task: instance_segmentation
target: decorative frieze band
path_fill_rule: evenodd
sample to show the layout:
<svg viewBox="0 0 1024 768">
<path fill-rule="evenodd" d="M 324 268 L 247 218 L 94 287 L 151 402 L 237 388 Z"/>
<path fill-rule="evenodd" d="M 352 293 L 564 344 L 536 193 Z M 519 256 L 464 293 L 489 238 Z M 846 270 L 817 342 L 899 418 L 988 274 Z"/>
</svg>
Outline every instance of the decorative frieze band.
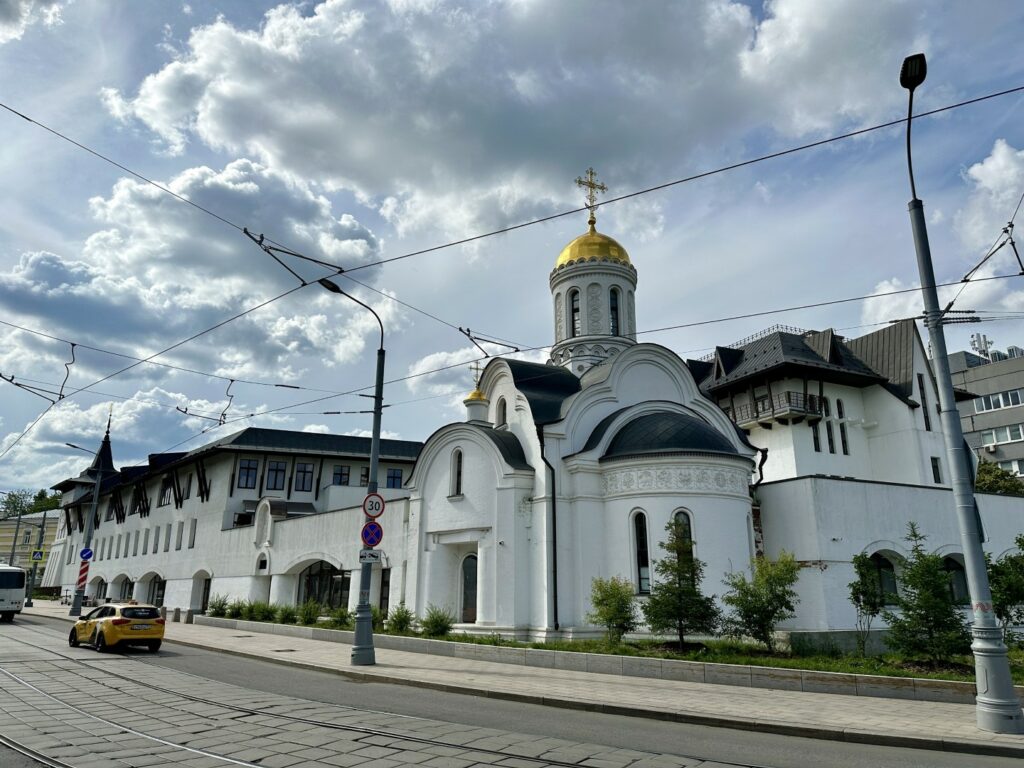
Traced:
<svg viewBox="0 0 1024 768">
<path fill-rule="evenodd" d="M 744 469 L 723 467 L 714 465 L 689 465 L 685 466 L 657 466 L 609 470 L 604 473 L 604 487 L 606 496 L 665 491 L 699 492 L 716 494 L 748 496 L 750 473 Z"/>
</svg>

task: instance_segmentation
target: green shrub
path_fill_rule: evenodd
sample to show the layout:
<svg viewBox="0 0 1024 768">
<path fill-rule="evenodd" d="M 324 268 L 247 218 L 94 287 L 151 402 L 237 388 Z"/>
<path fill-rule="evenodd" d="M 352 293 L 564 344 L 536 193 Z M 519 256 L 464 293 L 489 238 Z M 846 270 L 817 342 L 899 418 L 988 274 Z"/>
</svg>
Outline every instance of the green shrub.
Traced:
<svg viewBox="0 0 1024 768">
<path fill-rule="evenodd" d="M 277 607 L 265 601 L 253 601 L 248 604 L 249 618 L 254 621 L 267 622 L 274 621 L 277 613 Z"/>
<path fill-rule="evenodd" d="M 276 621 L 282 624 L 295 624 L 298 619 L 298 611 L 293 605 L 282 605 L 277 610 L 277 614 Z"/>
<path fill-rule="evenodd" d="M 384 628 L 384 618 L 378 606 L 371 606 L 371 624 L 374 632 L 382 632 Z"/>
<path fill-rule="evenodd" d="M 614 645 L 620 643 L 623 635 L 635 629 L 638 624 L 633 586 L 629 579 L 615 576 L 608 579 L 596 577 L 591 581 L 591 602 L 592 610 L 587 616 L 588 621 L 605 628 L 608 641 Z"/>
<path fill-rule="evenodd" d="M 246 600 L 242 605 L 241 609 L 240 618 L 244 620 L 253 620 L 252 608 L 252 604 Z"/>
<path fill-rule="evenodd" d="M 217 617 L 222 617 L 226 616 L 229 602 L 227 597 L 223 595 L 214 595 L 209 599 L 206 612 L 208 616 Z"/>
<path fill-rule="evenodd" d="M 227 605 L 226 612 L 227 618 L 236 619 L 242 618 L 246 608 L 246 602 L 237 599 L 232 601 Z"/>
<path fill-rule="evenodd" d="M 749 578 L 746 572 L 726 573 L 725 583 L 731 589 L 723 598 L 724 602 L 733 609 L 733 613 L 726 621 L 726 633 L 735 636 L 748 636 L 765 644 L 770 652 L 775 650 L 774 630 L 778 623 L 795 615 L 795 605 L 799 600 L 793 586 L 797 581 L 799 567 L 793 555 L 782 550 L 777 561 L 771 561 L 764 557 L 755 558 L 752 564 L 754 578 Z"/>
<path fill-rule="evenodd" d="M 853 555 L 852 562 L 856 579 L 848 584 L 849 598 L 856 610 L 856 641 L 859 654 L 865 656 L 872 622 L 882 611 L 888 596 L 884 594 L 879 576 L 870 557 L 862 552 Z"/>
<path fill-rule="evenodd" d="M 321 613 L 321 606 L 316 600 L 308 600 L 298 608 L 299 620 L 304 625 L 313 625 L 317 623 Z"/>
<path fill-rule="evenodd" d="M 444 608 L 429 604 L 425 615 L 420 623 L 423 634 L 428 637 L 442 637 L 450 634 L 456 619 L 454 615 L 449 608 Z"/>
<path fill-rule="evenodd" d="M 329 618 L 331 626 L 338 629 L 350 629 L 352 626 L 353 616 L 346 607 L 342 606 L 330 612 Z"/>
<path fill-rule="evenodd" d="M 389 633 L 398 634 L 404 634 L 409 633 L 412 629 L 415 618 L 410 609 L 409 610 L 403 601 L 400 605 L 390 610 L 386 622 L 386 629 Z"/>
</svg>

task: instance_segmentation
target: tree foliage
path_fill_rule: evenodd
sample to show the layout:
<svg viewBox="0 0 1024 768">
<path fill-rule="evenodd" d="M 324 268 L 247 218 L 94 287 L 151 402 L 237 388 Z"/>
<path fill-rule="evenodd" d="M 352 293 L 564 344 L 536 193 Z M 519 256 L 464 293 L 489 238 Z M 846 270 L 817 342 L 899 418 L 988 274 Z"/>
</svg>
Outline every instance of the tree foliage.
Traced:
<svg viewBox="0 0 1024 768">
<path fill-rule="evenodd" d="M 606 579 L 595 577 L 591 584 L 591 600 L 592 610 L 587 617 L 588 621 L 605 628 L 609 643 L 618 644 L 626 633 L 635 630 L 638 624 L 633 585 L 629 580 L 623 577 L 613 577 Z"/>
<path fill-rule="evenodd" d="M 793 587 L 797 580 L 799 567 L 793 555 L 783 550 L 775 562 L 763 557 L 756 558 L 752 561 L 753 577 L 749 578 L 746 572 L 726 573 L 725 583 L 731 590 L 723 596 L 723 601 L 734 610 L 726 621 L 726 632 L 736 636 L 746 635 L 765 644 L 771 652 L 775 650 L 774 632 L 778 623 L 795 615 L 795 606 L 799 600 Z"/>
<path fill-rule="evenodd" d="M 891 628 L 886 642 L 894 650 L 909 658 L 925 659 L 933 664 L 949 660 L 953 655 L 969 652 L 970 637 L 965 620 L 954 603 L 950 587 L 950 574 L 944 569 L 942 555 L 927 552 L 924 547 L 926 538 L 918 529 L 915 523 L 910 522 L 906 539 L 911 549 L 911 554 L 904 564 L 900 579 L 900 592 L 895 599 L 899 612 L 884 611 L 883 616 Z"/>
<path fill-rule="evenodd" d="M 693 544 L 688 535 L 688 526 L 674 518 L 666 527 L 667 540 L 658 544 L 665 552 L 665 556 L 656 562 L 654 569 L 657 577 L 651 588 L 651 592 L 647 602 L 643 604 L 643 612 L 649 628 L 654 632 L 674 632 L 678 637 L 681 648 L 687 634 L 701 633 L 708 634 L 714 633 L 720 621 L 720 612 L 713 598 L 703 595 L 700 590 L 705 564 L 693 555 Z"/>
<path fill-rule="evenodd" d="M 1013 473 L 1000 467 L 994 463 L 983 460 L 978 464 L 975 483 L 975 490 L 979 492 L 1004 495 L 1019 496 L 1024 496 L 1024 481 Z"/>
<path fill-rule="evenodd" d="M 58 509 L 60 506 L 62 494 L 58 491 L 49 493 L 44 489 L 40 489 L 34 496 L 29 508 L 28 513 L 34 513 Z"/>
<path fill-rule="evenodd" d="M 4 493 L 0 498 L 0 517 L 5 518 L 15 517 L 21 514 L 28 514 L 32 501 L 32 493 L 27 490 L 13 490 Z"/>
<path fill-rule="evenodd" d="M 1016 536 L 1015 543 L 1018 551 L 1004 556 L 995 562 L 987 561 L 988 573 L 994 611 L 1004 627 L 1004 635 L 1010 626 L 1024 624 L 1024 533 Z"/>
<path fill-rule="evenodd" d="M 867 642 L 873 620 L 880 614 L 884 607 L 886 596 L 882 591 L 877 571 L 870 557 L 862 552 L 854 555 L 852 562 L 856 578 L 848 584 L 850 600 L 856 611 L 856 639 L 858 650 L 861 656 L 865 655 Z"/>
</svg>

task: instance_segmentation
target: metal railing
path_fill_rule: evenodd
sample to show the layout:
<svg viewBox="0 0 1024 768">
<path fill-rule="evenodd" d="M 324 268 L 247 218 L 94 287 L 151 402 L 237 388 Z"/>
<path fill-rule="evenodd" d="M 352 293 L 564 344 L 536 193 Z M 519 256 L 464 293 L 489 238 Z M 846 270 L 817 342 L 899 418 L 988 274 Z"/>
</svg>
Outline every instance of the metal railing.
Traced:
<svg viewBox="0 0 1024 768">
<path fill-rule="evenodd" d="M 756 398 L 754 402 L 738 405 L 732 415 L 733 420 L 738 424 L 753 422 L 766 418 L 789 417 L 796 415 L 822 415 L 822 399 L 815 395 L 805 395 L 801 392 L 791 391 L 784 391 L 774 394 L 770 397 L 764 396 Z"/>
</svg>

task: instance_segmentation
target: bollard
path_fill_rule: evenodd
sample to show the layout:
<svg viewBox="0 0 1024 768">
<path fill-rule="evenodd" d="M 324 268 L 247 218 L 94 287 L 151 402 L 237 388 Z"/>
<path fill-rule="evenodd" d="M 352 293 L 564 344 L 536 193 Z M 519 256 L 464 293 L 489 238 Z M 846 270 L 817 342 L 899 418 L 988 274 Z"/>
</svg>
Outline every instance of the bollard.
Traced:
<svg viewBox="0 0 1024 768">
<path fill-rule="evenodd" d="M 165 620 L 166 620 L 167 614 L 167 610 L 166 606 L 161 606 L 160 609 L 160 617 Z"/>
<path fill-rule="evenodd" d="M 173 609 L 172 622 L 179 622 L 180 620 L 181 608 L 177 607 Z"/>
<path fill-rule="evenodd" d="M 194 613 L 192 609 L 188 609 L 185 614 L 185 624 L 193 624 L 193 619 Z"/>
</svg>

